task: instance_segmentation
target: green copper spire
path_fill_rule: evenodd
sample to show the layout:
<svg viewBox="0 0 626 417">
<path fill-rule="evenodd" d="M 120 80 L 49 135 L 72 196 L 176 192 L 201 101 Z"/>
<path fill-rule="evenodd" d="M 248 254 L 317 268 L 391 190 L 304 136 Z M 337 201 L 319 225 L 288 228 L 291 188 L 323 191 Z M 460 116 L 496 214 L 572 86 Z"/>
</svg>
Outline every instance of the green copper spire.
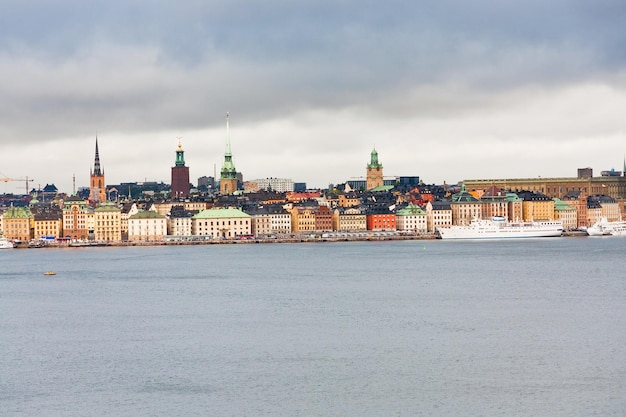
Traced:
<svg viewBox="0 0 626 417">
<path fill-rule="evenodd" d="M 176 152 L 176 158 L 175 165 L 178 166 L 183 166 L 185 165 L 184 156 L 184 152 L 180 141 L 181 137 L 177 138 L 179 139 L 178 148 Z"/>
<path fill-rule="evenodd" d="M 371 157 L 370 162 L 367 166 L 367 168 L 382 168 L 382 163 L 381 165 L 378 161 L 378 154 L 375 148 L 374 148 L 371 153 Z"/>
<path fill-rule="evenodd" d="M 229 115 L 227 112 L 226 117 L 226 122 L 227 138 L 226 149 L 224 159 L 224 163 L 221 170 L 221 179 L 232 179 L 236 178 L 236 169 L 232 160 L 232 156 L 230 140 L 229 127 Z"/>
</svg>

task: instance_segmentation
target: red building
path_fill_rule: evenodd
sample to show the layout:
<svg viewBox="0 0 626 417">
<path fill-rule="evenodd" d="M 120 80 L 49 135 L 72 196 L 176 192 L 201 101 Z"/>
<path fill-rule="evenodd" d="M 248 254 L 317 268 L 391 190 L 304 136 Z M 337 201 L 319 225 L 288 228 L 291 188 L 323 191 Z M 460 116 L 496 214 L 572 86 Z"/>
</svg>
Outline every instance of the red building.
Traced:
<svg viewBox="0 0 626 417">
<path fill-rule="evenodd" d="M 367 213 L 366 218 L 367 230 L 380 231 L 396 231 L 396 213 L 388 210 L 381 210 L 379 211 L 372 211 Z"/>
<path fill-rule="evenodd" d="M 188 198 L 190 191 L 189 168 L 185 166 L 184 153 L 182 146 L 179 141 L 177 152 L 176 150 L 176 159 L 175 166 L 171 170 L 171 197 L 176 199 L 179 198 Z"/>
</svg>

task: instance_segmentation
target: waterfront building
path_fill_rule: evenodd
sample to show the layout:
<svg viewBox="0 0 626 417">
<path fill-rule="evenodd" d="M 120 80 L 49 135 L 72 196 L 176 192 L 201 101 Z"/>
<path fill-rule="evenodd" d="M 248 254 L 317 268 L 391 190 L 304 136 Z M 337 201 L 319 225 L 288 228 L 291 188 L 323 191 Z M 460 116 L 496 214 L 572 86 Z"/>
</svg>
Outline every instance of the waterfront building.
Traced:
<svg viewBox="0 0 626 417">
<path fill-rule="evenodd" d="M 319 205 L 315 211 L 315 230 L 319 232 L 326 231 L 333 231 L 333 213 L 327 205 Z"/>
<path fill-rule="evenodd" d="M 602 219 L 602 208 L 598 200 L 592 199 L 587 199 L 587 224 L 591 226 Z"/>
<path fill-rule="evenodd" d="M 543 193 L 528 191 L 521 191 L 516 194 L 522 199 L 522 219 L 525 221 L 552 220 L 555 218 L 554 211 L 554 200 Z"/>
<path fill-rule="evenodd" d="M 171 198 L 178 199 L 183 199 L 188 197 L 190 193 L 189 167 L 185 166 L 184 153 L 180 140 L 176 152 L 175 166 L 171 168 Z"/>
<path fill-rule="evenodd" d="M 452 195 L 450 199 L 450 205 L 452 212 L 452 219 L 453 225 L 462 225 L 469 224 L 472 220 L 482 218 L 482 203 L 466 190 L 465 184 L 462 184 L 460 192 Z"/>
<path fill-rule="evenodd" d="M 448 228 L 452 225 L 453 219 L 452 211 L 450 202 L 445 200 L 436 200 L 432 201 L 429 201 L 426 206 L 427 220 L 427 232 L 434 233 L 437 229 L 444 228 Z"/>
<path fill-rule="evenodd" d="M 221 238 L 226 239 L 234 238 L 238 236 L 246 236 L 252 234 L 250 216 L 238 209 L 232 208 L 213 208 L 201 211 L 192 217 L 192 234 L 198 236 L 205 236 L 217 239 Z"/>
<path fill-rule="evenodd" d="M 315 210 L 317 209 L 307 206 L 293 206 L 289 211 L 291 215 L 291 227 L 293 232 L 298 233 L 314 232 L 316 228 L 315 215 Z"/>
<path fill-rule="evenodd" d="M 104 171 L 101 166 L 99 155 L 98 144 L 98 140 L 96 136 L 95 150 L 95 154 L 94 165 L 93 170 L 90 170 L 90 188 L 89 201 L 95 204 L 107 201 L 106 194 L 106 189 Z"/>
<path fill-rule="evenodd" d="M 506 192 L 505 194 L 500 188 L 493 186 L 483 192 L 480 197 L 478 197 L 481 203 L 481 217 L 485 219 L 490 219 L 494 217 L 498 217 L 509 218 L 509 203 Z"/>
<path fill-rule="evenodd" d="M 167 234 L 167 222 L 166 218 L 155 211 L 147 210 L 140 210 L 135 214 L 131 215 L 128 220 L 128 240 L 133 241 L 162 241 Z"/>
<path fill-rule="evenodd" d="M 94 210 L 94 238 L 96 241 L 109 242 L 117 242 L 122 240 L 121 231 L 121 210 L 113 203 L 106 202 L 97 206 Z"/>
<path fill-rule="evenodd" d="M 414 204 L 410 204 L 396 212 L 396 226 L 399 231 L 411 232 L 420 234 L 427 233 L 428 228 L 427 213 L 420 207 Z"/>
<path fill-rule="evenodd" d="M 366 226 L 367 230 L 378 231 L 388 231 L 397 229 L 396 217 L 396 213 L 392 211 L 386 206 L 379 205 L 377 206 L 371 206 L 367 208 L 366 215 Z"/>
<path fill-rule="evenodd" d="M 348 232 L 363 231 L 367 230 L 367 215 L 357 206 L 344 208 L 345 207 L 339 207 L 333 211 L 333 230 L 337 231 Z"/>
<path fill-rule="evenodd" d="M 83 199 L 77 196 L 70 196 L 63 203 L 62 215 L 63 217 L 62 236 L 66 238 L 77 240 L 79 239 L 84 240 L 88 238 L 90 230 L 92 232 L 94 227 L 89 227 L 90 223 L 93 226 L 93 208 Z"/>
<path fill-rule="evenodd" d="M 560 220 L 563 224 L 563 230 L 572 230 L 578 227 L 577 211 L 575 206 L 571 206 L 564 201 L 554 197 L 554 202 L 555 220 Z"/>
<path fill-rule="evenodd" d="M 123 204 L 120 208 L 120 217 L 121 221 L 120 223 L 122 240 L 128 240 L 129 226 L 128 221 L 131 216 L 138 213 L 139 209 L 136 202 L 129 202 Z"/>
<path fill-rule="evenodd" d="M 185 237 L 192 236 L 192 216 L 198 213 L 200 211 L 193 211 L 187 210 L 181 205 L 172 207 L 167 218 L 168 220 L 168 235 Z"/>
<path fill-rule="evenodd" d="M 606 219 L 610 222 L 616 221 L 620 221 L 622 216 L 621 215 L 620 208 L 618 202 L 613 198 L 609 196 L 603 195 L 596 195 L 592 196 L 588 196 L 588 200 L 592 200 L 597 201 L 601 208 L 601 216 Z"/>
<path fill-rule="evenodd" d="M 366 190 L 371 190 L 378 187 L 383 186 L 383 168 L 382 164 L 378 160 L 378 153 L 374 147 L 371 153 L 370 158 L 370 162 L 366 168 Z"/>
<path fill-rule="evenodd" d="M 29 242 L 34 236 L 34 216 L 29 207 L 15 207 L 11 206 L 4 212 L 2 224 L 4 237 L 10 240 Z"/>
<path fill-rule="evenodd" d="M 577 214 L 577 228 L 586 227 L 592 225 L 588 223 L 587 204 L 587 197 L 584 190 L 574 190 L 569 192 L 563 197 L 563 201 L 572 206 L 576 208 Z"/>
<path fill-rule="evenodd" d="M 256 236 L 265 236 L 290 233 L 292 231 L 291 224 L 291 214 L 280 205 L 278 204 L 272 204 L 270 205 L 265 205 L 249 211 L 247 213 L 251 216 L 252 226 L 252 234 Z"/>
<path fill-rule="evenodd" d="M 508 192 L 506 196 L 508 204 L 508 217 L 509 221 L 521 221 L 523 218 L 523 201 L 518 195 L 514 193 Z"/>
<path fill-rule="evenodd" d="M 33 213 L 33 221 L 34 231 L 33 235 L 35 239 L 46 238 L 52 238 L 57 239 L 61 237 L 62 230 L 63 212 L 57 205 L 40 206 L 35 207 L 31 210 Z"/>
<path fill-rule="evenodd" d="M 232 158 L 229 129 L 229 116 L 227 113 L 226 120 L 227 140 L 223 166 L 222 166 L 220 178 L 220 193 L 223 195 L 232 195 L 238 188 L 238 183 L 237 172 L 234 164 Z"/>
</svg>

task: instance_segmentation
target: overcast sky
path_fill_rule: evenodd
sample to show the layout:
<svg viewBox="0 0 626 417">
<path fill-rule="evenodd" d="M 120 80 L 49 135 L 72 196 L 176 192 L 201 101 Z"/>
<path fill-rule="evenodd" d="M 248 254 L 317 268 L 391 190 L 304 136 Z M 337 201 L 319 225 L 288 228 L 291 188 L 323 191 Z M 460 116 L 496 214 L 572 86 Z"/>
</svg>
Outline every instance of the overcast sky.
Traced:
<svg viewBox="0 0 626 417">
<path fill-rule="evenodd" d="M 76 176 L 76 186 L 87 186 L 93 162 L 96 134 L 107 184 L 142 180 L 168 182 L 180 136 L 192 182 L 221 168 L 226 140 L 225 113 L 230 112 L 230 135 L 235 165 L 245 178 L 286 177 L 318 188 L 364 175 L 371 150 L 376 146 L 385 176 L 418 175 L 427 183 L 454 183 L 463 179 L 522 177 L 575 176 L 578 167 L 622 170 L 626 143 L 626 3 L 622 0 L 505 0 L 371 1 L 367 0 L 265 1 L 188 0 L 166 1 L 3 0 L 0 15 L 0 177 L 33 178 L 35 186 L 54 182 L 61 191 L 72 192 L 72 175 Z M 0 182 L 1 192 L 23 191 L 24 182 Z"/>
</svg>

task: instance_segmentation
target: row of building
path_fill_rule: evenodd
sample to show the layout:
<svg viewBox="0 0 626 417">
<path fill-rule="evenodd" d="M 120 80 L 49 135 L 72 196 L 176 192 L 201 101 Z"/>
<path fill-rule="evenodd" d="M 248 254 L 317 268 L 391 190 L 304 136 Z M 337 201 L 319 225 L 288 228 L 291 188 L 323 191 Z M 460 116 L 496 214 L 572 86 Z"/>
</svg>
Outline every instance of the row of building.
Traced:
<svg viewBox="0 0 626 417">
<path fill-rule="evenodd" d="M 418 234 L 434 233 L 437 229 L 459 224 L 467 224 L 476 218 L 505 217 L 512 221 L 561 220 L 565 229 L 575 229 L 592 224 L 604 217 L 610 221 L 621 219 L 622 208 L 619 201 L 607 195 L 586 196 L 583 191 L 570 191 L 561 199 L 532 191 L 511 192 L 492 186 L 485 190 L 469 192 L 464 185 L 456 192 L 445 196 L 440 189 L 433 189 L 428 186 L 417 187 L 407 192 L 388 189 L 366 192 L 332 190 L 297 193 L 258 192 L 227 197 L 212 201 L 157 201 L 103 202 L 95 205 L 84 199 L 74 196 L 42 203 L 34 199 L 28 205 L 7 207 L 0 217 L 0 229 L 5 237 L 16 241 L 45 240 L 91 240 L 108 242 L 127 241 L 158 241 L 169 238 L 234 239 L 244 237 L 264 237 L 276 235 L 329 232 L 396 231 Z"/>
</svg>

